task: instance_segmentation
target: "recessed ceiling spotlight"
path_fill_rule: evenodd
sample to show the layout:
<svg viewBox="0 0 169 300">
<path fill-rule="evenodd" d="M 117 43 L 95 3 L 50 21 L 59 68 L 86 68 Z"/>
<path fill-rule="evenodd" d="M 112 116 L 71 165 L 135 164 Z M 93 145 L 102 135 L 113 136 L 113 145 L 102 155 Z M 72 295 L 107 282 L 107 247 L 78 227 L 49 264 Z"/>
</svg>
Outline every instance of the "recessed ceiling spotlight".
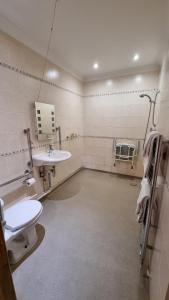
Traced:
<svg viewBox="0 0 169 300">
<path fill-rule="evenodd" d="M 108 85 L 106 86 L 112 86 L 113 82 L 112 80 L 107 80 L 106 84 Z"/>
<path fill-rule="evenodd" d="M 133 58 L 134 61 L 138 61 L 140 57 L 140 55 L 139 54 L 135 54 Z"/>
<path fill-rule="evenodd" d="M 135 79 L 137 83 L 143 82 L 142 81 L 142 77 L 143 76 L 139 75 L 138 76 L 137 75 Z"/>
<path fill-rule="evenodd" d="M 99 65 L 96 61 L 93 65 L 94 70 L 95 69 L 98 69 L 99 67 Z"/>
<path fill-rule="evenodd" d="M 59 72 L 56 70 L 48 70 L 47 75 L 48 78 L 50 79 L 54 79 L 59 77 Z"/>
</svg>

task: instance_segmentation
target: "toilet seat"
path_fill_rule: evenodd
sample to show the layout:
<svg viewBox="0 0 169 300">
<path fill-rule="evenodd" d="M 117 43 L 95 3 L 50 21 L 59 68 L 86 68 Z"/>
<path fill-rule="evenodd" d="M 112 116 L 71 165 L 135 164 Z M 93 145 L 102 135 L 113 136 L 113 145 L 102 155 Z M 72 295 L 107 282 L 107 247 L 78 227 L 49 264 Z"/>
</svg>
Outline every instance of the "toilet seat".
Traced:
<svg viewBox="0 0 169 300">
<path fill-rule="evenodd" d="M 22 201 L 13 205 L 10 207 L 4 210 L 4 218 L 6 222 L 5 228 L 13 232 L 18 230 L 32 223 L 39 217 L 42 212 L 42 210 L 43 208 L 41 203 L 37 200 L 25 200 L 27 201 Z"/>
</svg>

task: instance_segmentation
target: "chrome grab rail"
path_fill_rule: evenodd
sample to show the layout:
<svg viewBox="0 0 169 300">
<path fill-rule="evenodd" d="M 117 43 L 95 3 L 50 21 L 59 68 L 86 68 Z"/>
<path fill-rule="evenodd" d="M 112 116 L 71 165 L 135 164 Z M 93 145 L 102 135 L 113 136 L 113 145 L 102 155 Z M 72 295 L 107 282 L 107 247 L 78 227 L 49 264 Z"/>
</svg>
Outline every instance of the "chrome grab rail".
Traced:
<svg viewBox="0 0 169 300">
<path fill-rule="evenodd" d="M 32 171 L 30 171 L 26 170 L 24 174 L 14 178 L 5 182 L 0 184 L 0 188 L 12 183 L 20 179 L 27 177 L 32 174 Z"/>
<path fill-rule="evenodd" d="M 30 128 L 26 128 L 28 129 L 24 129 L 24 132 L 27 136 L 28 148 L 30 159 L 29 163 L 28 161 L 28 165 L 30 169 L 31 170 L 26 170 L 24 174 L 21 175 L 7 181 L 0 184 L 0 188 L 1 188 L 16 181 L 26 177 L 27 178 L 29 178 L 29 175 L 32 175 L 33 164 L 32 153 L 32 149 L 30 133 Z"/>
<path fill-rule="evenodd" d="M 59 149 L 60 151 L 62 147 L 61 146 L 61 127 L 59 126 L 55 128 L 56 132 L 58 131 L 59 141 Z"/>
<path fill-rule="evenodd" d="M 153 207 L 155 196 L 156 190 L 156 186 L 158 171 L 160 164 L 160 163 L 162 144 L 163 139 L 161 135 L 157 140 L 157 145 L 156 147 L 154 168 L 152 180 L 151 185 L 151 194 L 148 210 L 146 221 L 144 234 L 143 241 L 140 251 L 141 265 L 143 265 L 146 253 L 146 248 L 148 248 L 148 240 L 151 223 L 151 219 Z"/>
<path fill-rule="evenodd" d="M 32 171 L 33 165 L 32 150 L 32 144 L 30 134 L 30 128 L 26 128 L 28 129 L 24 129 L 24 133 L 27 135 L 28 149 L 29 152 L 30 162 L 28 162 L 28 165 Z"/>
</svg>

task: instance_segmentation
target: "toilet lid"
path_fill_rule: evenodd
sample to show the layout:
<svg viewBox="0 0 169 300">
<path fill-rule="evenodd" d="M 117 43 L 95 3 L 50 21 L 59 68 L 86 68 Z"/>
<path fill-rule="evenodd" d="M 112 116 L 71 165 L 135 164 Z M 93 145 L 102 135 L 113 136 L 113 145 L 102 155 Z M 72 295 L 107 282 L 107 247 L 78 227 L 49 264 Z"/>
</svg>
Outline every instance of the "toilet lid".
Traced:
<svg viewBox="0 0 169 300">
<path fill-rule="evenodd" d="M 5 227 L 10 230 L 13 231 L 14 231 L 18 230 L 27 225 L 33 221 L 41 214 L 42 210 L 42 205 L 39 201 L 35 200 L 26 200 L 13 205 L 5 210 L 4 211 L 4 218 L 6 222 L 6 223 Z"/>
</svg>

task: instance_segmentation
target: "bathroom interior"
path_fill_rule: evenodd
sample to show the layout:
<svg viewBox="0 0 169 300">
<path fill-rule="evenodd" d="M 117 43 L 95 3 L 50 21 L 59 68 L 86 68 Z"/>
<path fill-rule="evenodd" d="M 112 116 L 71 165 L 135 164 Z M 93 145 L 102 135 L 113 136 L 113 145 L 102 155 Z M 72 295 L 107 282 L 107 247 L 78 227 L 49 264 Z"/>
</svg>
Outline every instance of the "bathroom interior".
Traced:
<svg viewBox="0 0 169 300">
<path fill-rule="evenodd" d="M 169 300 L 169 241 L 168 237 L 169 221 L 169 169 L 168 165 L 169 143 L 169 0 L 84 0 L 28 0 L 0 0 L 0 253 L 0 300 L 9 300 Z"/>
</svg>

